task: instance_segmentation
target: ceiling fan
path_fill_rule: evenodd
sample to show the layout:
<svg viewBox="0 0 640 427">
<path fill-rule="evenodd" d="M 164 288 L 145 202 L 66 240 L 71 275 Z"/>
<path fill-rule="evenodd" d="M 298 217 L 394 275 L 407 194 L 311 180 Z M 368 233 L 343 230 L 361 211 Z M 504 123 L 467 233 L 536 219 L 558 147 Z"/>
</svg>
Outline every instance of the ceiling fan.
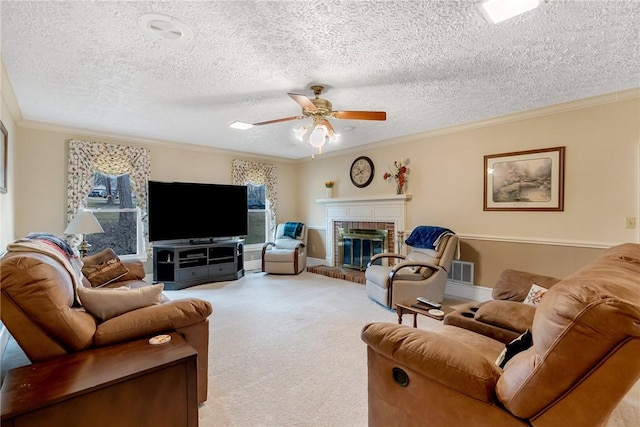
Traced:
<svg viewBox="0 0 640 427">
<path fill-rule="evenodd" d="M 313 119 L 313 126 L 325 126 L 328 132 L 336 133 L 327 118 L 346 120 L 387 120 L 387 113 L 383 111 L 334 111 L 330 102 L 320 97 L 325 86 L 316 85 L 310 87 L 316 98 L 309 98 L 298 93 L 287 93 L 290 97 L 302 107 L 302 115 L 288 117 L 256 123 L 234 122 L 228 126 L 238 129 L 247 129 L 256 126 L 269 125 L 275 123 L 286 122 L 292 120 L 298 120 L 310 117 Z"/>
</svg>

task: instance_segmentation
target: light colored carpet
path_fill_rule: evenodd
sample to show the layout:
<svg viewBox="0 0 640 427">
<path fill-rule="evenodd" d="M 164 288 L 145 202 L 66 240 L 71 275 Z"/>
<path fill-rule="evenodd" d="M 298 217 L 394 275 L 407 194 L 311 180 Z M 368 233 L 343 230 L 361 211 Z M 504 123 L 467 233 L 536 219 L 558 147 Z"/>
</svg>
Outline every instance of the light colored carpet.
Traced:
<svg viewBox="0 0 640 427">
<path fill-rule="evenodd" d="M 367 323 L 374 321 L 398 322 L 395 312 L 384 308 L 367 298 L 363 285 L 306 272 L 296 276 L 275 276 L 257 272 L 249 272 L 246 276 L 236 281 L 205 284 L 177 291 L 164 291 L 172 299 L 195 297 L 210 301 L 215 309 L 210 319 L 209 390 L 208 401 L 199 408 L 200 427 L 285 427 L 289 426 L 312 427 L 367 427 L 367 394 L 366 345 L 360 339 L 361 328 Z M 640 383 L 637 383 L 613 414 L 607 427 L 627 427 L 640 425 Z M 13 340 L 7 348 L 2 370 L 20 365 L 20 351 Z M 439 326 L 441 322 L 419 315 L 418 328 L 427 329 Z M 454 305 L 464 300 L 446 298 L 445 305 Z M 403 323 L 411 325 L 412 317 L 406 315 Z M 8 357 L 12 363 L 4 363 Z"/>
<path fill-rule="evenodd" d="M 210 375 L 208 400 L 200 409 L 200 423 L 202 427 L 225 426 L 367 426 L 366 346 L 360 338 L 361 329 L 369 321 L 397 322 L 395 313 L 367 299 L 363 285 L 306 272 L 296 276 L 277 276 L 250 272 L 239 281 L 203 285 L 166 293 L 172 299 L 188 296 L 206 299 L 212 303 L 214 312 L 210 319 Z M 438 322 L 424 317 L 421 323 Z"/>
</svg>

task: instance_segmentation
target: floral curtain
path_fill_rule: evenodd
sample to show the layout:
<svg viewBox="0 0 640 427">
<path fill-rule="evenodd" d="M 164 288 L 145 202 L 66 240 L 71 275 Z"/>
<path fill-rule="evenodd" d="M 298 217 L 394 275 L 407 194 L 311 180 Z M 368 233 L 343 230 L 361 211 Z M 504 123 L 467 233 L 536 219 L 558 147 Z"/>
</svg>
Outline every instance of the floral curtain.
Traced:
<svg viewBox="0 0 640 427">
<path fill-rule="evenodd" d="M 232 159 L 232 185 L 244 185 L 248 184 L 259 185 L 264 184 L 266 187 L 266 198 L 269 202 L 270 230 L 271 235 L 273 235 L 276 227 L 277 197 L 277 168 L 275 165 L 243 160 Z"/>
<path fill-rule="evenodd" d="M 146 206 L 147 202 L 147 183 L 150 177 L 150 151 L 145 148 L 133 147 L 96 142 L 71 139 L 68 143 L 69 147 L 67 213 L 67 222 L 69 222 L 76 212 L 85 205 L 84 198 L 92 188 L 92 179 L 95 171 L 100 172 L 106 175 L 116 175 L 129 174 L 132 191 L 136 193 L 138 206 L 142 212 L 145 243 L 148 242 Z"/>
</svg>

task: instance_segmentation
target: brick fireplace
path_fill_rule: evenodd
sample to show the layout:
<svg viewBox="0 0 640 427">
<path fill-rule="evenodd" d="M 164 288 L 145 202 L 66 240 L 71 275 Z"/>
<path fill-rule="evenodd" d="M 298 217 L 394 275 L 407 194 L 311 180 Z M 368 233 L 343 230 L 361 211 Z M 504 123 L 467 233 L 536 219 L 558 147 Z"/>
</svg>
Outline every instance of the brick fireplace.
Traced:
<svg viewBox="0 0 640 427">
<path fill-rule="evenodd" d="M 406 194 L 386 196 L 374 196 L 358 198 L 342 198 L 320 199 L 316 201 L 325 205 L 326 215 L 326 262 L 328 266 L 339 267 L 341 262 L 338 241 L 340 228 L 367 230 L 387 230 L 387 235 L 385 251 L 394 252 L 400 251 L 397 239 L 397 232 L 405 230 L 407 204 L 413 196 Z"/>
<path fill-rule="evenodd" d="M 363 270 L 368 260 L 373 254 L 381 252 L 393 252 L 395 245 L 395 224 L 391 222 L 342 221 L 333 221 L 333 237 L 333 266 L 343 266 Z M 349 248 L 345 248 L 345 242 L 342 240 L 346 233 L 347 239 L 353 242 L 352 246 L 356 246 L 355 250 L 350 252 L 357 252 L 353 257 L 345 256 L 345 249 L 347 253 Z M 379 246 L 373 242 L 378 242 L 381 237 L 383 238 Z"/>
</svg>

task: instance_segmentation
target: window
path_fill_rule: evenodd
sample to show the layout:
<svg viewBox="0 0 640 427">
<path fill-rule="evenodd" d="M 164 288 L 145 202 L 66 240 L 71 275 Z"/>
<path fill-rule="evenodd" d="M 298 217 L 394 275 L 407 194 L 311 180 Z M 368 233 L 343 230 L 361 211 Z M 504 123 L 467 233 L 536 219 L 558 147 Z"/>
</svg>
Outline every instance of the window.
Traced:
<svg viewBox="0 0 640 427">
<path fill-rule="evenodd" d="M 256 212 L 255 215 L 250 211 L 258 211 L 257 207 L 262 205 L 259 203 L 253 203 L 248 201 L 248 205 L 255 206 L 256 208 L 249 207 L 249 232 L 252 233 L 252 225 L 255 232 L 253 236 L 248 236 L 245 240 L 245 249 L 250 250 L 261 249 L 262 244 L 271 238 L 275 231 L 277 204 L 277 168 L 273 165 L 256 162 L 234 159 L 232 162 L 232 184 L 237 185 L 248 185 L 248 199 L 254 199 L 264 202 L 264 221 L 265 233 L 263 237 L 258 237 L 258 233 L 262 230 L 260 214 Z M 252 195 L 258 195 L 258 197 L 252 197 Z"/>
<path fill-rule="evenodd" d="M 268 218 L 267 211 L 266 186 L 263 184 L 252 184 L 247 184 L 248 200 L 248 234 L 245 239 L 245 245 L 257 245 L 261 247 L 267 240 L 268 232 Z"/>
<path fill-rule="evenodd" d="M 106 233 L 86 235 L 87 240 L 93 245 L 89 253 L 95 253 L 104 248 L 110 246 L 124 259 L 138 259 L 144 261 L 151 255 L 151 247 L 144 244 L 148 241 L 146 212 L 147 206 L 147 183 L 150 177 L 150 151 L 145 148 L 70 139 L 68 142 L 69 150 L 67 197 L 67 221 L 70 221 L 79 209 L 91 209 Z"/>
<path fill-rule="evenodd" d="M 104 230 L 104 233 L 98 233 L 87 235 L 86 240 L 92 245 L 88 255 L 97 253 L 106 248 L 112 248 L 122 259 L 133 258 L 144 258 L 144 240 L 143 240 L 141 211 L 137 204 L 137 196 L 131 189 L 131 183 L 129 173 L 116 176 L 107 175 L 95 171 L 93 179 L 93 185 L 91 190 L 85 198 L 85 202 L 88 210 L 92 211 Z"/>
</svg>

